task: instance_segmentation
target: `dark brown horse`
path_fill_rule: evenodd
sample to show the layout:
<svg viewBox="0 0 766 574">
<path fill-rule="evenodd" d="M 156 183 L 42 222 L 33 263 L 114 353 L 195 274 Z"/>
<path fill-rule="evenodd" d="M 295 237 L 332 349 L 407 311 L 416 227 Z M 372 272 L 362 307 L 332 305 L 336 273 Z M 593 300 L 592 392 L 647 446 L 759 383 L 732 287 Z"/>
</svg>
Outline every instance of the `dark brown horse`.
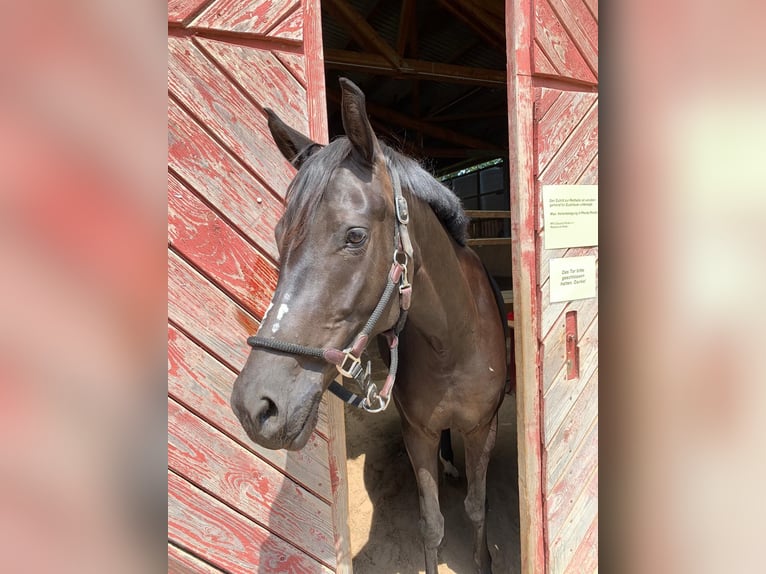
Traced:
<svg viewBox="0 0 766 574">
<path fill-rule="evenodd" d="M 323 147 L 284 124 L 268 109 L 270 130 L 279 149 L 299 170 L 287 192 L 286 210 L 275 231 L 281 259 L 280 277 L 270 310 L 264 317 L 257 336 L 248 340 L 254 348 L 234 385 L 231 404 L 249 437 L 266 448 L 302 449 L 315 427 L 320 399 L 340 371 L 368 384 L 358 359 L 370 339 L 385 333 L 393 370 L 379 395 L 374 387 L 360 402 L 371 411 L 386 405 L 391 391 L 401 418 L 405 443 L 418 483 L 426 572 L 437 573 L 437 551 L 445 529 L 438 498 L 438 446 L 443 429 L 456 429 L 464 435 L 467 482 L 466 510 L 474 528 L 474 557 L 478 572 L 491 572 L 485 525 L 485 487 L 487 467 L 497 430 L 497 412 L 503 398 L 506 378 L 506 351 L 504 330 L 495 290 L 479 257 L 466 245 L 467 219 L 456 196 L 410 159 L 379 143 L 367 118 L 364 94 L 351 82 L 341 78 L 343 123 L 346 135 Z M 402 356 L 396 374 L 397 353 Z"/>
</svg>

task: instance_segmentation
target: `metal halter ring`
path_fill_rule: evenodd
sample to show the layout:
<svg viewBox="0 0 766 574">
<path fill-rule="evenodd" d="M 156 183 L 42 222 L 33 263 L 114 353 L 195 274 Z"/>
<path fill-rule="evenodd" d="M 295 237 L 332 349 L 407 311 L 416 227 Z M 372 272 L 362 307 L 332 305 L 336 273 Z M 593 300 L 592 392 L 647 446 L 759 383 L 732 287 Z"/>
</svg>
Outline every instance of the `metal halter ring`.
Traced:
<svg viewBox="0 0 766 574">
<path fill-rule="evenodd" d="M 361 405 L 366 412 L 375 413 L 385 411 L 390 401 L 390 395 L 385 399 L 378 394 L 376 386 L 371 383 L 367 390 L 367 395 Z M 371 406 L 374 401 L 378 401 L 378 406 L 374 407 Z"/>
</svg>

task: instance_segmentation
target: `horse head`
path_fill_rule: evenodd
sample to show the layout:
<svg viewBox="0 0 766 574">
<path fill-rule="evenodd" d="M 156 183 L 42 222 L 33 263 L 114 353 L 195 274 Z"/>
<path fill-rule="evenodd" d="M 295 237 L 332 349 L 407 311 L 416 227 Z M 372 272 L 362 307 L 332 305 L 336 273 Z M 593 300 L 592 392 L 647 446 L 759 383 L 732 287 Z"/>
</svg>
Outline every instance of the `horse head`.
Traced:
<svg viewBox="0 0 766 574">
<path fill-rule="evenodd" d="M 267 448 L 297 450 L 305 445 L 316 425 L 321 397 L 337 374 L 336 366 L 321 357 L 292 352 L 290 345 L 320 349 L 345 349 L 370 317 L 386 287 L 392 264 L 396 218 L 392 186 L 384 155 L 367 117 L 364 93 L 350 81 L 342 78 L 342 120 L 346 135 L 323 147 L 285 124 L 270 110 L 266 110 L 272 137 L 282 153 L 298 170 L 286 194 L 286 209 L 275 230 L 280 256 L 280 275 L 274 296 L 255 338 L 263 344 L 254 346 L 233 387 L 231 406 L 250 439 Z M 399 306 L 393 299 L 383 311 L 371 337 L 391 327 L 399 317 Z"/>
</svg>

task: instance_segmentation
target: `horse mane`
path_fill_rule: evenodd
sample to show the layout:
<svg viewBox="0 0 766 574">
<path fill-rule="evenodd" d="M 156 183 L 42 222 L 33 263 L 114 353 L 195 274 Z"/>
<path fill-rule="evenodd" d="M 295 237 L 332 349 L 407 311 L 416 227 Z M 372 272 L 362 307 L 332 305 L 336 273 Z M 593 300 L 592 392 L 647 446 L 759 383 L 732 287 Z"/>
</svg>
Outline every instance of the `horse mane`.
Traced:
<svg viewBox="0 0 766 574">
<path fill-rule="evenodd" d="M 306 159 L 296 176 L 289 185 L 286 195 L 286 209 L 279 223 L 280 233 L 280 249 L 294 241 L 299 243 L 304 239 L 305 229 L 303 222 L 307 221 L 323 197 L 333 171 L 345 160 L 350 157 L 354 159 L 352 143 L 344 136 L 340 136 Z M 398 172 L 403 191 L 427 203 L 453 239 L 461 246 L 465 246 L 468 235 L 468 224 L 469 220 L 464 211 L 460 200 L 453 191 L 441 184 L 416 161 L 400 153 L 380 142 L 388 170 Z M 305 150 L 300 150 L 299 155 L 303 154 Z"/>
</svg>

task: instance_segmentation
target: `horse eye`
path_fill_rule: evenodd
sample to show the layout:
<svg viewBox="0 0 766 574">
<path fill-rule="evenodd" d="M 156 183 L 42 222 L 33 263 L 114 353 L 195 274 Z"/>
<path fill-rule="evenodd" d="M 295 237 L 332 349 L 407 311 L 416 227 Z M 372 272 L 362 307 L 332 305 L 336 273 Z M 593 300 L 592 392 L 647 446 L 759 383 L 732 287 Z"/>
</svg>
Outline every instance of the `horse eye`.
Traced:
<svg viewBox="0 0 766 574">
<path fill-rule="evenodd" d="M 364 243 L 367 238 L 367 234 L 365 230 L 361 228 L 352 228 L 347 232 L 346 239 L 346 244 L 354 246 L 359 246 Z"/>
</svg>

